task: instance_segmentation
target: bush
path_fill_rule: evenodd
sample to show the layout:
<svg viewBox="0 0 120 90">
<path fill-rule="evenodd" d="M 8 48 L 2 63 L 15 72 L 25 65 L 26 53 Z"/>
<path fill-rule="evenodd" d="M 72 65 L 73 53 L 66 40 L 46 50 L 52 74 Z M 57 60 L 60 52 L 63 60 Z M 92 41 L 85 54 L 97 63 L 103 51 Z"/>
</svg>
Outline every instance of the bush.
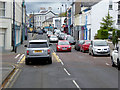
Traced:
<svg viewBox="0 0 120 90">
<path fill-rule="evenodd" d="M 104 29 L 100 29 L 99 31 L 98 29 L 98 33 L 97 37 L 100 39 L 108 39 L 108 30 Z"/>
<path fill-rule="evenodd" d="M 120 30 L 117 30 L 117 35 L 119 39 L 120 37 Z"/>
</svg>

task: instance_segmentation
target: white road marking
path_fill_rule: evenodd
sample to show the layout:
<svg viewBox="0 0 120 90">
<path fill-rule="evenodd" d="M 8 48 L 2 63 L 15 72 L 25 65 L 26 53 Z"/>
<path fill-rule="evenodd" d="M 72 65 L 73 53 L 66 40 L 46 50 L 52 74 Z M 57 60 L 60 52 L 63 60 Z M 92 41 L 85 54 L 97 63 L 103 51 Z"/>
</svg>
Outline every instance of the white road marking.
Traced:
<svg viewBox="0 0 120 90">
<path fill-rule="evenodd" d="M 106 63 L 106 65 L 111 65 L 107 63 Z"/>
<path fill-rule="evenodd" d="M 59 59 L 62 65 L 64 65 L 64 64 L 61 59 Z"/>
<path fill-rule="evenodd" d="M 74 84 L 75 84 L 78 89 L 79 87 L 79 90 L 81 90 L 79 86 L 76 82 L 75 80 L 72 80 Z"/>
<path fill-rule="evenodd" d="M 19 54 L 14 57 L 17 58 L 21 55 Z"/>
<path fill-rule="evenodd" d="M 64 67 L 64 71 L 70 76 L 70 74 Z"/>
<path fill-rule="evenodd" d="M 21 63 L 20 62 L 22 59 L 24 55 L 23 53 L 17 62 L 17 63 Z"/>
</svg>

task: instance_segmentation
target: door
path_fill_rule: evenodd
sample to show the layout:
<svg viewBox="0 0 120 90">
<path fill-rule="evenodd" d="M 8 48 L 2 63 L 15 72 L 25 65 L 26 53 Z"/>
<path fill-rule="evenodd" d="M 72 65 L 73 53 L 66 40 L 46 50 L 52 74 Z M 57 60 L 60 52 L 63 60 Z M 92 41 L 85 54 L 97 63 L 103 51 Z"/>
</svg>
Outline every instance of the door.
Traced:
<svg viewBox="0 0 120 90">
<path fill-rule="evenodd" d="M 0 48 L 5 49 L 5 30 L 1 29 L 0 30 Z"/>
</svg>

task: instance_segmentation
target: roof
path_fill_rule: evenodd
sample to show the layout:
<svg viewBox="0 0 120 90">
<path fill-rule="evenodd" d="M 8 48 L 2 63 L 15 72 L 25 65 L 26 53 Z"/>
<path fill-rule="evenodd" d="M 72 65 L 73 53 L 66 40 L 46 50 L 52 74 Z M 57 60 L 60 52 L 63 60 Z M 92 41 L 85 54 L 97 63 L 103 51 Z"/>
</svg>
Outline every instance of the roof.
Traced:
<svg viewBox="0 0 120 90">
<path fill-rule="evenodd" d="M 88 7 L 90 7 L 96 4 L 102 0 L 81 0 L 80 3 L 81 1 L 81 6 Z"/>
<path fill-rule="evenodd" d="M 47 42 L 47 40 L 31 40 L 28 42 Z"/>
<path fill-rule="evenodd" d="M 39 13 L 34 13 L 34 15 L 45 15 L 51 12 L 52 14 L 56 15 L 58 14 L 56 14 L 52 11 L 51 10 L 49 11 L 45 12 L 47 11 L 42 11 Z M 41 14 L 41 12 L 42 12 L 42 13 Z"/>
</svg>

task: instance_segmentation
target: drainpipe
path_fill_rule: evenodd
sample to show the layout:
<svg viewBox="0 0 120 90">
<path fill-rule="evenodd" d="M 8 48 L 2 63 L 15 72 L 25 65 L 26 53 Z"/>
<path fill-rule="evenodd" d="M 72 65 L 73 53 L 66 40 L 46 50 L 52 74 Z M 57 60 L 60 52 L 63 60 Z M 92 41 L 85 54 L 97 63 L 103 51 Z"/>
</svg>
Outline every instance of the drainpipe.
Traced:
<svg viewBox="0 0 120 90">
<path fill-rule="evenodd" d="M 15 51 L 15 47 L 16 49 L 15 44 L 16 44 L 15 39 L 16 39 L 15 36 L 15 0 L 13 0 L 13 27 L 12 36 L 12 40 L 13 50 L 11 51 Z"/>
</svg>

